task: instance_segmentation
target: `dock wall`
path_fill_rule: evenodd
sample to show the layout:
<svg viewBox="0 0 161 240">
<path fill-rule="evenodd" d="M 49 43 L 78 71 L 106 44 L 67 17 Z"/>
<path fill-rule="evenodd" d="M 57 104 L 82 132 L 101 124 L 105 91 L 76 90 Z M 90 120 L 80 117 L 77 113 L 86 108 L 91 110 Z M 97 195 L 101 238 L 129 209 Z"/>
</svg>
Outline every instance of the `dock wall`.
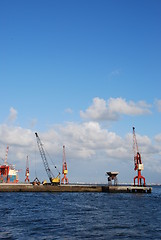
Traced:
<svg viewBox="0 0 161 240">
<path fill-rule="evenodd" d="M 41 185 L 23 184 L 0 184 L 0 192 L 107 192 L 116 193 L 120 192 L 125 193 L 151 193 L 152 189 L 151 187 L 147 187 L 129 186 L 119 186 L 93 185 L 70 185 L 72 184 L 66 185 L 53 186 L 51 185 L 45 185 L 39 184 Z"/>
</svg>

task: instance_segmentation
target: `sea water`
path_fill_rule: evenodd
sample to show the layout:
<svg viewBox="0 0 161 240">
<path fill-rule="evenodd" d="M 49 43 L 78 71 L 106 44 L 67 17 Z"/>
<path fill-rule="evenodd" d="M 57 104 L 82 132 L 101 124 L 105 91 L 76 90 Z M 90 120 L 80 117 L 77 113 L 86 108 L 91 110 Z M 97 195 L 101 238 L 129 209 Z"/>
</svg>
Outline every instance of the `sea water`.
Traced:
<svg viewBox="0 0 161 240">
<path fill-rule="evenodd" d="M 161 239 L 161 187 L 154 186 L 151 194 L 143 193 L 21 193 L 0 193 L 0 239 L 73 239 L 154 239 Z"/>
</svg>

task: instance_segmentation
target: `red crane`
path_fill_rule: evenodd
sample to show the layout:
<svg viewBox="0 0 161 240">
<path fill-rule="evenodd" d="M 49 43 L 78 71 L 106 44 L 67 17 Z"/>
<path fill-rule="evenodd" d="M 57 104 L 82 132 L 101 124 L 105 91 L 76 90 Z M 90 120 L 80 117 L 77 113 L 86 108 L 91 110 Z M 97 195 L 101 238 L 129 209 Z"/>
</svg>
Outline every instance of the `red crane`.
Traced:
<svg viewBox="0 0 161 240">
<path fill-rule="evenodd" d="M 142 176 L 141 171 L 142 170 L 144 170 L 144 167 L 142 162 L 140 152 L 139 154 L 138 146 L 135 133 L 135 127 L 133 127 L 133 143 L 134 159 L 134 167 L 135 165 L 134 170 L 138 172 L 137 176 L 134 177 L 134 187 L 135 185 L 135 181 L 137 178 L 138 186 L 141 186 L 142 184 L 142 178 L 144 182 L 143 186 L 144 185 L 145 187 L 145 177 Z"/>
<path fill-rule="evenodd" d="M 29 176 L 29 164 L 28 157 L 27 155 L 26 164 L 26 170 L 25 177 L 26 175 L 25 182 L 29 181 L 27 182 L 30 183 Z"/>
<path fill-rule="evenodd" d="M 68 184 L 68 180 L 67 176 L 66 176 L 68 172 L 67 167 L 66 159 L 65 150 L 65 146 L 63 146 L 63 159 L 62 172 L 63 176 L 64 175 L 62 179 L 61 178 L 61 183 L 66 184 L 64 183 Z"/>
</svg>

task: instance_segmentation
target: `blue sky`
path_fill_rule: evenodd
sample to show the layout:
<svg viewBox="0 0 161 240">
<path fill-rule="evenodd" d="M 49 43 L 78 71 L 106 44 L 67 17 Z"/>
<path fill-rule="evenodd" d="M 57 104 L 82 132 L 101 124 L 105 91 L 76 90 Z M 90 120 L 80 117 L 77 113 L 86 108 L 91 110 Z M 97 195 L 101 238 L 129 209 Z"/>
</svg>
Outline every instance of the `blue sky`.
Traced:
<svg viewBox="0 0 161 240">
<path fill-rule="evenodd" d="M 38 131 L 51 155 L 57 158 L 56 162 L 61 169 L 62 145 L 65 144 L 69 163 L 69 177 L 71 181 L 100 182 L 106 181 L 104 174 L 106 170 L 118 170 L 120 181 L 126 181 L 131 182 L 135 174 L 133 169 L 132 136 L 132 127 L 135 126 L 145 167 L 144 174 L 148 182 L 161 182 L 161 127 L 160 123 L 161 111 L 161 97 L 160 92 L 161 86 L 161 32 L 160 28 L 161 20 L 161 4 L 159 0 L 133 1 L 121 0 L 105 1 L 91 0 L 65 1 L 37 0 L 21 1 L 1 0 L 0 5 L 0 85 L 1 92 L 0 111 L 0 148 L 2 159 L 5 154 L 6 145 L 10 146 L 9 156 L 11 162 L 16 162 L 17 167 L 24 170 L 19 174 L 22 181 L 24 177 L 26 155 L 30 155 L 30 175 L 34 178 L 35 170 L 35 161 L 39 163 L 38 172 L 40 178 L 46 176 L 39 156 L 35 159 L 35 139 L 34 132 Z"/>
</svg>

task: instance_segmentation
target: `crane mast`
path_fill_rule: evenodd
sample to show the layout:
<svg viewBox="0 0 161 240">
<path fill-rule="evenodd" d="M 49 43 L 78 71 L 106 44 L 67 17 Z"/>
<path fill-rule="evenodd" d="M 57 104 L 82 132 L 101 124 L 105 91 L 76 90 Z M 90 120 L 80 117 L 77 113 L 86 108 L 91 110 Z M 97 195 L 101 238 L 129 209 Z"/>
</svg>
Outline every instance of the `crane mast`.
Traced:
<svg viewBox="0 0 161 240">
<path fill-rule="evenodd" d="M 27 182 L 29 183 L 30 182 L 29 175 L 29 162 L 28 157 L 27 155 L 26 164 L 26 170 L 25 177 L 26 175 L 25 182 L 29 181 Z"/>
<path fill-rule="evenodd" d="M 68 172 L 67 167 L 66 157 L 65 152 L 65 145 L 63 145 L 63 159 L 62 172 L 63 176 L 64 175 L 62 179 L 61 178 L 61 183 L 63 183 L 66 184 L 64 183 L 68 184 L 68 180 L 67 176 L 66 176 Z"/>
<path fill-rule="evenodd" d="M 49 179 L 52 184 L 60 184 L 60 178 L 59 173 L 58 176 L 55 178 L 50 168 L 49 167 L 45 152 L 43 146 L 43 145 L 37 133 L 37 132 L 35 133 L 36 137 L 38 146 L 42 160 L 47 174 Z M 56 166 L 55 167 L 56 169 Z"/>
<path fill-rule="evenodd" d="M 135 185 L 135 181 L 137 178 L 138 186 L 141 186 L 142 184 L 142 178 L 144 182 L 144 187 L 145 185 L 145 178 L 142 176 L 141 171 L 142 170 L 144 170 L 144 167 L 142 162 L 140 153 L 138 149 L 138 145 L 137 143 L 135 131 L 135 127 L 133 127 L 133 143 L 134 159 L 134 170 L 137 171 L 138 175 L 137 173 L 137 176 L 134 177 L 134 187 Z"/>
</svg>

